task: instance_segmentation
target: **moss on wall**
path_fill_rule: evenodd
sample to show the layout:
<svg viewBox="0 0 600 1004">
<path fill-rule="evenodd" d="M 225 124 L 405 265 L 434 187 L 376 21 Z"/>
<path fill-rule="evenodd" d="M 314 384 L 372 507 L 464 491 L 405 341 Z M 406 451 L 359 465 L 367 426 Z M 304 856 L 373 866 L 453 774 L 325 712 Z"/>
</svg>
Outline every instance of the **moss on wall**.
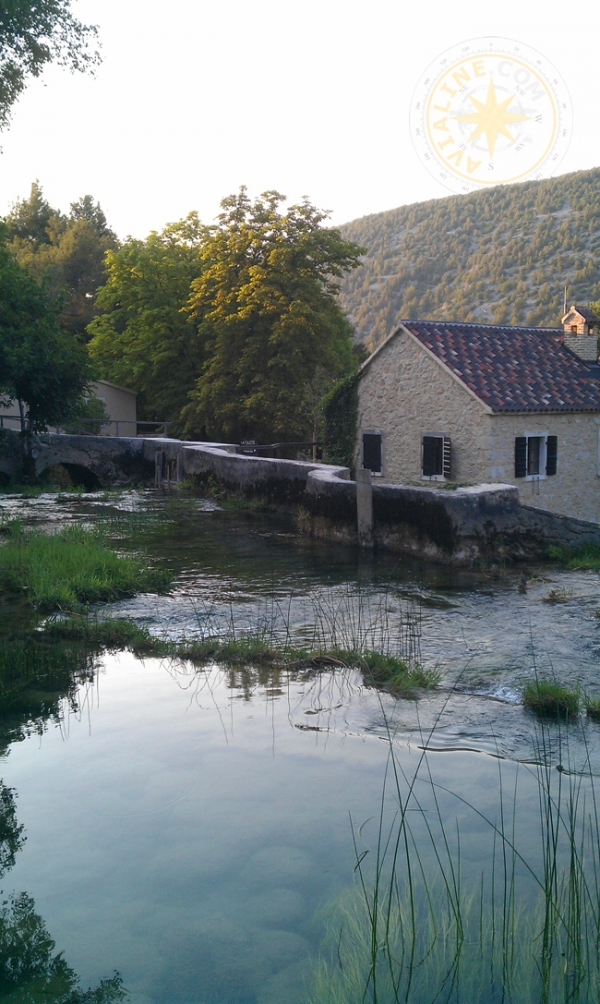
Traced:
<svg viewBox="0 0 600 1004">
<path fill-rule="evenodd" d="M 358 423 L 358 412 L 359 400 L 358 395 L 359 373 L 357 372 L 341 381 L 329 394 L 324 407 L 325 427 L 325 437 L 327 453 L 327 462 L 331 464 L 337 464 L 352 468 L 353 466 Z"/>
</svg>

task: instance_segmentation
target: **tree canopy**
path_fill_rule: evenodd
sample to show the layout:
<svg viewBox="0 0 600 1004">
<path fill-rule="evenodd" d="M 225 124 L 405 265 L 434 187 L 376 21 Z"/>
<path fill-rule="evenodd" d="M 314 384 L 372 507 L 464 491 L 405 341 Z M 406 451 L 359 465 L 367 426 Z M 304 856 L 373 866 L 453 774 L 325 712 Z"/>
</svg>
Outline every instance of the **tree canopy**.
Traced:
<svg viewBox="0 0 600 1004">
<path fill-rule="evenodd" d="M 54 62 L 73 71 L 91 70 L 99 61 L 99 55 L 96 47 L 97 27 L 83 24 L 71 14 L 71 0 L 4 0 L 0 5 L 0 129 L 7 127 L 13 105 L 23 91 L 29 77 L 38 77 L 48 63 Z"/>
<path fill-rule="evenodd" d="M 28 198 L 16 201 L 6 219 L 9 247 L 15 258 L 61 302 L 61 325 L 72 333 L 86 338 L 86 329 L 95 314 L 96 290 L 106 282 L 105 253 L 117 246 L 117 241 L 100 206 L 89 194 L 71 204 L 69 215 L 65 215 L 52 208 L 45 198 L 38 182 L 33 182 Z"/>
<path fill-rule="evenodd" d="M 34 432 L 44 431 L 50 425 L 62 423 L 75 413 L 87 383 L 89 361 L 84 347 L 60 327 L 57 307 L 48 293 L 12 256 L 3 241 L 0 245 L 0 398 L 4 403 L 17 401 L 21 410 L 23 432 L 29 437 Z"/>
<path fill-rule="evenodd" d="M 320 387 L 324 395 L 334 380 L 355 367 L 351 329 L 335 298 L 338 277 L 358 264 L 361 249 L 324 225 L 327 215 L 306 201 L 281 212 L 282 195 L 271 190 L 252 202 L 244 189 L 223 201 L 217 224 L 203 228 L 195 214 L 142 242 L 133 240 L 108 255 L 108 281 L 97 297 L 101 314 L 90 324 L 90 350 L 106 375 L 139 391 L 147 418 L 170 419 L 174 430 L 191 438 L 280 440 L 312 437 L 315 421 L 315 394 Z"/>
<path fill-rule="evenodd" d="M 138 405 L 141 415 L 149 420 L 179 422 L 190 391 L 201 371 L 202 359 L 197 341 L 195 324 L 185 309 L 193 280 L 199 275 L 201 266 L 199 252 L 206 231 L 193 212 L 185 220 L 169 226 L 161 233 L 151 233 L 146 241 L 131 240 L 107 255 L 108 280 L 98 294 L 97 307 L 101 312 L 89 326 L 92 337 L 90 351 L 105 376 L 138 391 Z"/>
<path fill-rule="evenodd" d="M 272 190 L 251 202 L 243 187 L 239 193 L 222 201 L 223 212 L 201 248 L 202 272 L 193 283 L 188 309 L 196 322 L 204 365 L 184 412 L 188 436 L 205 431 L 209 438 L 299 439 L 313 434 L 306 415 L 307 388 L 319 368 L 337 376 L 349 371 L 354 365 L 351 328 L 335 298 L 338 278 L 358 264 L 362 248 L 341 238 L 339 231 L 322 226 L 328 216 L 305 200 L 282 213 L 279 208 L 285 197 Z"/>
</svg>

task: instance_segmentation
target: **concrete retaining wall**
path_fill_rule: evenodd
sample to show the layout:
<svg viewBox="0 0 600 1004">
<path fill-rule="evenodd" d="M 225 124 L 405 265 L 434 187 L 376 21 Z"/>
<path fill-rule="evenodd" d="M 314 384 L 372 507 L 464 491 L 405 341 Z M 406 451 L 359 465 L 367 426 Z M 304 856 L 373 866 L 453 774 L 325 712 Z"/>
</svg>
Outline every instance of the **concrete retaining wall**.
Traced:
<svg viewBox="0 0 600 1004">
<path fill-rule="evenodd" d="M 90 482 L 89 487 L 142 483 L 153 485 L 157 450 L 175 464 L 181 475 L 194 478 L 199 485 L 216 486 L 283 507 L 297 515 L 299 528 L 312 536 L 358 544 L 357 519 L 357 487 L 347 468 L 304 462 L 237 455 L 229 444 L 184 443 L 165 439 L 117 439 L 104 437 L 47 435 L 35 438 L 34 453 L 38 475 L 47 467 L 60 464 Z M 470 565 L 482 560 L 519 560 L 539 558 L 553 544 L 579 544 L 590 541 L 600 544 L 600 524 L 563 516 L 520 503 L 516 486 L 492 484 L 453 490 L 376 483 L 372 485 L 373 519 L 373 545 L 454 565 Z M 15 474 L 20 460 L 18 435 L 8 432 L 0 438 L 0 473 Z"/>
</svg>

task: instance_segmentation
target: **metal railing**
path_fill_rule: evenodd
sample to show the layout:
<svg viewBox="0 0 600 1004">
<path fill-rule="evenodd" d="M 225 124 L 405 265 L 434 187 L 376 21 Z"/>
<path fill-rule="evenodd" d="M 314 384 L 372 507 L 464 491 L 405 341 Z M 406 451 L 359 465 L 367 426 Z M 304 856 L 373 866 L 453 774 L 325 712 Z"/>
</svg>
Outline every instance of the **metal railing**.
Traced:
<svg viewBox="0 0 600 1004">
<path fill-rule="evenodd" d="M 303 442 L 283 442 L 265 445 L 260 445 L 248 442 L 239 444 L 235 444 L 235 449 L 238 454 L 252 455 L 260 451 L 276 451 L 280 449 L 297 449 L 310 447 L 314 455 L 318 449 L 325 445 L 321 442 L 313 441 L 307 441 Z"/>
</svg>

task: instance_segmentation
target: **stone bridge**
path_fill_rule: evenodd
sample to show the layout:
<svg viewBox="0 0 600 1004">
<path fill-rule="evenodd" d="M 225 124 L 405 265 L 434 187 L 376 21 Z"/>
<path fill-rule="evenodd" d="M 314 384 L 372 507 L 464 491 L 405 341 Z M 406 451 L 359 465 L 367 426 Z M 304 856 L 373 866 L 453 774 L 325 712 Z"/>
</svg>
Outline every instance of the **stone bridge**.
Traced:
<svg viewBox="0 0 600 1004">
<path fill-rule="evenodd" d="M 292 461 L 237 454 L 235 445 L 185 442 L 162 438 L 121 438 L 48 434 L 35 437 L 33 452 L 38 477 L 49 471 L 49 479 L 62 469 L 68 473 L 72 482 L 93 490 L 113 486 L 174 486 L 185 477 L 193 478 L 199 488 L 227 490 L 283 508 L 295 516 L 300 530 L 313 536 L 350 544 L 361 543 L 455 565 L 471 565 L 477 562 L 495 563 L 539 558 L 551 544 L 600 543 L 600 525 L 520 504 L 517 487 L 499 484 L 481 485 L 453 490 L 379 483 L 371 485 L 370 472 L 362 472 L 358 487 L 347 468 L 313 462 Z M 20 462 L 19 434 L 6 430 L 0 433 L 0 486 L 18 473 Z M 365 534 L 365 519 L 370 522 Z"/>
</svg>

